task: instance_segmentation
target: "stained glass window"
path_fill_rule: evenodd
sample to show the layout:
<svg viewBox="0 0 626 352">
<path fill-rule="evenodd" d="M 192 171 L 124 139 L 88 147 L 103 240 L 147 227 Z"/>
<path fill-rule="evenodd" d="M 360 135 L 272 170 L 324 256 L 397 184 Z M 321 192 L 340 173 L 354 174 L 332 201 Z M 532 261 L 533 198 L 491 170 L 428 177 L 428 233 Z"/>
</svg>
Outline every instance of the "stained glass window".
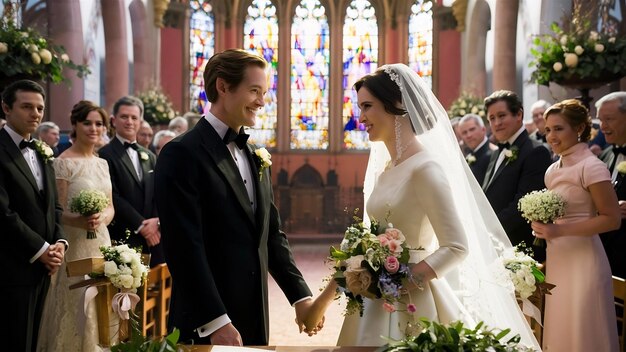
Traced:
<svg viewBox="0 0 626 352">
<path fill-rule="evenodd" d="M 319 0 L 302 0 L 296 8 L 291 29 L 291 128 L 290 145 L 292 149 L 327 149 L 329 142 L 328 130 L 329 122 L 329 63 L 330 59 L 329 40 L 329 26 L 324 7 Z"/>
<path fill-rule="evenodd" d="M 215 22 L 212 7 L 207 1 L 199 0 L 192 0 L 189 2 L 191 7 L 190 30 L 190 93 L 191 110 L 202 113 L 208 102 L 204 89 L 203 73 L 205 64 L 214 53 L 214 26 Z"/>
<path fill-rule="evenodd" d="M 411 9 L 411 14 L 409 20 L 409 25 L 408 48 L 409 66 L 421 76 L 431 88 L 432 86 L 432 63 L 433 23 L 432 0 L 416 0 Z"/>
<path fill-rule="evenodd" d="M 250 135 L 250 142 L 258 145 L 262 145 L 266 147 L 276 147 L 277 107 L 278 61 L 278 22 L 276 14 L 276 7 L 268 0 L 253 0 L 251 5 L 247 8 L 247 14 L 244 25 L 244 48 L 261 56 L 269 63 L 267 72 L 268 78 L 268 91 L 265 97 L 265 105 L 263 109 L 257 116 L 255 127 L 247 131 Z"/>
<path fill-rule="evenodd" d="M 359 111 L 357 107 L 357 95 L 353 88 L 354 83 L 363 76 L 376 70 L 378 58 L 378 30 L 375 10 L 368 0 L 353 0 L 346 10 L 343 31 L 343 103 L 344 149 L 365 149 L 369 147 L 368 137 L 364 126 L 359 120 Z"/>
</svg>

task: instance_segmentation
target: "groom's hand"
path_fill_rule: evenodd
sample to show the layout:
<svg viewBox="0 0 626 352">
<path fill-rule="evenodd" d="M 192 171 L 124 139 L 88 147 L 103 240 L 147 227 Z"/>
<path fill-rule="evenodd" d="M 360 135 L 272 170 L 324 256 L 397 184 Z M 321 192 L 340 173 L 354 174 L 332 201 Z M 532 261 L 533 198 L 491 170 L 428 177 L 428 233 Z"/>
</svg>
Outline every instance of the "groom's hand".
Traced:
<svg viewBox="0 0 626 352">
<path fill-rule="evenodd" d="M 141 236 L 145 238 L 147 243 L 150 247 L 158 245 L 160 242 L 159 219 L 157 218 L 151 218 L 149 219 L 145 219 L 142 223 L 141 228 L 139 232 Z"/>
<path fill-rule="evenodd" d="M 210 339 L 212 345 L 220 345 L 239 346 L 243 346 L 242 340 L 240 335 L 238 331 L 232 324 L 233 323 L 228 323 L 211 334 Z"/>
<path fill-rule="evenodd" d="M 64 253 L 64 243 L 57 243 L 50 245 L 47 249 L 38 259 L 45 266 L 49 273 L 50 276 L 56 273 L 60 267 L 63 261 Z"/>
<path fill-rule="evenodd" d="M 317 311 L 317 309 L 314 305 L 314 299 L 309 299 L 297 303 L 295 306 L 296 314 L 296 323 L 299 327 L 300 333 L 304 331 L 306 333 L 310 336 L 317 334 L 317 332 L 323 328 L 325 318 L 323 315 L 325 310 Z"/>
</svg>

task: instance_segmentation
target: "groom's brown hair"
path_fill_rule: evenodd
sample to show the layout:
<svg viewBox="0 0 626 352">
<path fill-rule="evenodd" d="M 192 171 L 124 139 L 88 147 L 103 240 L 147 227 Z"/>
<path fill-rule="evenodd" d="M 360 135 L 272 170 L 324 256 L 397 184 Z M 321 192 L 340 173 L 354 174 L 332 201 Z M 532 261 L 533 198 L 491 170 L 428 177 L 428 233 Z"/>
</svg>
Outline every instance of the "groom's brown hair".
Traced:
<svg viewBox="0 0 626 352">
<path fill-rule="evenodd" d="M 244 78 L 247 66 L 256 66 L 265 69 L 268 63 L 261 57 L 253 53 L 239 49 L 230 49 L 223 52 L 213 55 L 209 60 L 205 66 L 203 75 L 204 79 L 205 91 L 209 102 L 213 103 L 217 101 L 218 95 L 216 84 L 218 78 L 223 79 L 229 86 L 229 90 L 233 90 L 237 88 Z"/>
</svg>

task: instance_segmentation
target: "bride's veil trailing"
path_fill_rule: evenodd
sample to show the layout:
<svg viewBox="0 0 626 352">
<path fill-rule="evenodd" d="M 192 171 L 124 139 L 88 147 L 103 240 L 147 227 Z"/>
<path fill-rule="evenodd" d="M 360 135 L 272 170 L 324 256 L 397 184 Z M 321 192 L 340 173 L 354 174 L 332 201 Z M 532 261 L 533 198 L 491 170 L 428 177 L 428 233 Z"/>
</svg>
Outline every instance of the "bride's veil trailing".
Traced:
<svg viewBox="0 0 626 352">
<path fill-rule="evenodd" d="M 538 344 L 515 298 L 512 285 L 506 276 L 494 274 L 494 270 L 503 251 L 511 247 L 510 242 L 480 187 L 464 159 L 445 110 L 424 81 L 404 63 L 380 66 L 400 88 L 404 107 L 408 114 L 417 139 L 442 167 L 452 191 L 455 207 L 463 225 L 468 242 L 468 257 L 453 271 L 445 276 L 474 320 L 483 322 L 490 327 L 503 329 L 510 328 L 514 334 L 520 334 L 523 344 L 540 349 Z M 390 156 L 382 142 L 373 142 L 364 184 L 365 205 L 378 178 L 390 160 Z"/>
</svg>

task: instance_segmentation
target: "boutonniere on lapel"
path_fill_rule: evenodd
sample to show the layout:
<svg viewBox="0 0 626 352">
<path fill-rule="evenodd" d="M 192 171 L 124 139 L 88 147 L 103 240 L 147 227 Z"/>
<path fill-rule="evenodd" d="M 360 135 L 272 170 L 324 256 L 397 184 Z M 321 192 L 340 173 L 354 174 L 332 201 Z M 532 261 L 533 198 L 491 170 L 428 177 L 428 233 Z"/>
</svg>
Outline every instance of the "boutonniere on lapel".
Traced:
<svg viewBox="0 0 626 352">
<path fill-rule="evenodd" d="M 477 161 L 476 157 L 471 153 L 469 153 L 465 158 L 469 166 L 470 164 L 470 166 Z"/>
<path fill-rule="evenodd" d="M 141 160 L 144 161 L 150 160 L 149 159 L 149 157 L 147 153 L 143 151 L 139 151 L 139 155 Z"/>
<path fill-rule="evenodd" d="M 518 156 L 519 152 L 519 147 L 515 145 L 514 145 L 509 148 L 506 148 L 502 150 L 503 155 L 504 153 L 505 160 L 507 164 L 516 160 Z"/>
<path fill-rule="evenodd" d="M 35 145 L 35 149 L 37 153 L 41 156 L 45 164 L 46 163 L 50 162 L 55 159 L 54 158 L 54 153 L 51 147 L 50 147 L 44 142 L 40 140 L 34 139 L 33 140 Z"/>
<path fill-rule="evenodd" d="M 618 164 L 617 164 L 616 168 L 620 176 L 624 177 L 626 174 L 626 161 L 623 161 Z"/>
<path fill-rule="evenodd" d="M 262 180 L 263 172 L 272 165 L 271 159 L 271 155 L 267 150 L 266 148 L 259 148 L 254 151 L 255 161 L 256 164 L 259 170 L 259 176 L 260 180 Z"/>
</svg>

